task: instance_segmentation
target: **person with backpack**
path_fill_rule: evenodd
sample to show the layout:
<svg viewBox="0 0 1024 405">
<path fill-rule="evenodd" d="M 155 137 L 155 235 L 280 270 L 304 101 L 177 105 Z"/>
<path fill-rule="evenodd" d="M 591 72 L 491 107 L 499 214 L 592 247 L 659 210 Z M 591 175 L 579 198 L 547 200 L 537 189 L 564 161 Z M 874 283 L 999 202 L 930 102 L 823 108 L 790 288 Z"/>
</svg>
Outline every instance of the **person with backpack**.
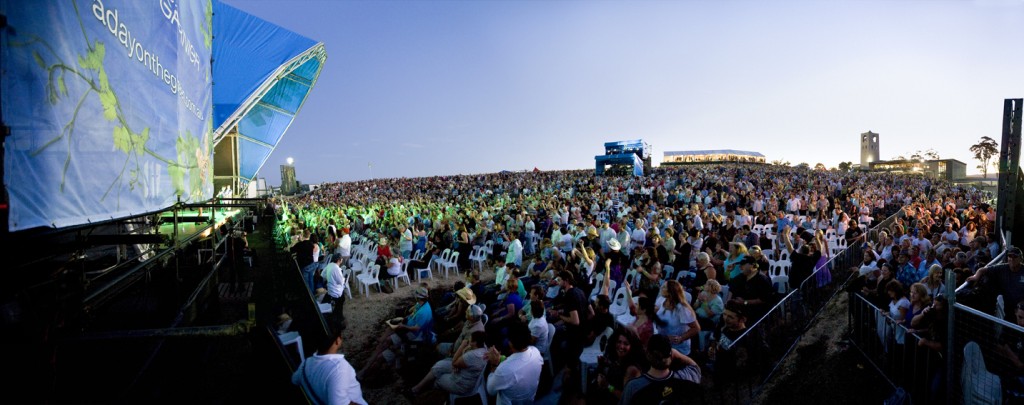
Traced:
<svg viewBox="0 0 1024 405">
<path fill-rule="evenodd" d="M 693 359 L 673 349 L 668 337 L 660 334 L 651 337 L 648 344 L 646 353 L 650 368 L 642 375 L 629 381 L 626 385 L 619 405 L 642 404 L 673 404 L 682 403 L 701 395 L 701 369 Z"/>
</svg>

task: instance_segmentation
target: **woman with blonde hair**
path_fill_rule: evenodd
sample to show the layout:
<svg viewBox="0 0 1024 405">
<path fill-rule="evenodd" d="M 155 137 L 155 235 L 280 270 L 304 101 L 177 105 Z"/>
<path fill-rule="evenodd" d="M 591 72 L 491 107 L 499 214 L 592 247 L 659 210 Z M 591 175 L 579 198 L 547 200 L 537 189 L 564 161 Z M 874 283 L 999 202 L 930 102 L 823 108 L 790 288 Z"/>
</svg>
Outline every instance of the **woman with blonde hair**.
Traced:
<svg viewBox="0 0 1024 405">
<path fill-rule="evenodd" d="M 712 279 L 707 281 L 702 290 L 697 296 L 698 305 L 696 313 L 701 329 L 714 330 L 718 323 L 724 311 L 724 303 L 720 295 L 722 289 L 721 285 L 717 281 Z"/>
<path fill-rule="evenodd" d="M 943 294 L 945 288 L 943 280 L 944 278 L 944 272 L 942 266 L 938 264 L 933 264 L 929 269 L 926 277 L 919 282 L 925 286 L 927 293 L 931 299 Z"/>
<path fill-rule="evenodd" d="M 701 329 L 696 317 L 695 312 L 686 299 L 682 285 L 677 280 L 668 280 L 660 295 L 664 298 L 662 305 L 658 307 L 656 323 L 661 334 L 668 336 L 673 348 L 686 355 L 690 354 L 690 339 L 697 335 Z"/>
<path fill-rule="evenodd" d="M 724 263 L 724 269 L 726 280 L 730 280 L 742 273 L 740 264 L 747 254 L 748 253 L 747 248 L 743 243 L 737 242 L 729 242 L 729 254 Z"/>
</svg>

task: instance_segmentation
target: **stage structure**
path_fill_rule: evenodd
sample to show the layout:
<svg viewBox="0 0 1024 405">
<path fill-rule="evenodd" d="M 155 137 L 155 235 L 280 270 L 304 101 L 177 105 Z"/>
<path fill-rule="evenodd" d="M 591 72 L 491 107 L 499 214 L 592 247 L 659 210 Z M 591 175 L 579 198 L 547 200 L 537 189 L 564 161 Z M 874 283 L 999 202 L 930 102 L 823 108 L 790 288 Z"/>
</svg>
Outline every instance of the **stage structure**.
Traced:
<svg viewBox="0 0 1024 405">
<path fill-rule="evenodd" d="M 13 370 L 61 370 L 61 377 L 38 378 L 38 373 L 27 372 L 11 381 L 10 402 L 118 402 L 137 380 L 114 377 L 108 370 L 124 370 L 141 375 L 149 368 L 117 361 L 141 356 L 154 358 L 164 344 L 142 348 L 117 345 L 109 352 L 95 345 L 61 353 L 103 353 L 104 361 L 77 362 L 62 354 L 57 365 L 46 348 L 104 328 L 130 328 L 145 325 L 176 333 L 179 327 L 190 326 L 217 294 L 218 271 L 226 260 L 226 242 L 233 230 L 252 230 L 265 200 L 236 198 L 254 183 L 255 195 L 269 191 L 256 176 L 307 98 L 327 57 L 323 45 L 213 0 L 0 0 L 0 134 L 4 134 L 3 173 L 1 243 L 7 246 L 0 292 L 0 327 L 12 341 L 0 353 Z M 212 328 L 240 335 L 246 328 Z M 133 336 L 136 331 L 127 330 L 105 336 Z"/>
<path fill-rule="evenodd" d="M 214 29 L 213 68 L 215 83 L 213 95 L 213 118 L 215 151 L 214 170 L 214 189 L 219 191 L 229 187 L 236 196 L 244 192 L 249 182 L 253 181 L 291 124 L 317 80 L 326 59 L 324 44 L 299 35 L 217 1 L 214 5 Z"/>
<path fill-rule="evenodd" d="M 698 164 L 705 163 L 757 163 L 762 164 L 766 163 L 765 156 L 759 152 L 745 151 L 725 149 L 726 150 L 706 150 L 684 151 L 665 151 L 663 158 L 662 165 Z"/>
<path fill-rule="evenodd" d="M 602 175 L 606 173 L 611 174 L 631 174 L 635 176 L 642 176 L 646 173 L 650 173 L 651 167 L 651 146 L 640 139 L 635 140 L 608 142 L 604 144 L 606 154 L 595 156 L 595 175 Z"/>
</svg>

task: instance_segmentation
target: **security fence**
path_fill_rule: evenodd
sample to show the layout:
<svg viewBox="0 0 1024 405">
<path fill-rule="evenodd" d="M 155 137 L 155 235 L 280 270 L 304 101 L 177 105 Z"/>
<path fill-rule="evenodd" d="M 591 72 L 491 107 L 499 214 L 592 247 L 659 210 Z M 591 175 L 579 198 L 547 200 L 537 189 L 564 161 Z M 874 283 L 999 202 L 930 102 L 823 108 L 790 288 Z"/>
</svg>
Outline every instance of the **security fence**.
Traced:
<svg viewBox="0 0 1024 405">
<path fill-rule="evenodd" d="M 956 277 L 951 270 L 946 270 L 946 290 L 940 303 L 928 309 L 935 314 L 924 329 L 901 323 L 886 315 L 889 311 L 859 293 L 850 292 L 849 340 L 879 372 L 895 387 L 903 387 L 915 403 L 942 404 L 1024 404 L 1024 327 L 1018 326 L 1017 309 L 1024 315 L 1024 307 L 1012 302 L 1005 302 L 990 289 L 965 283 L 954 290 Z M 1002 264 L 1005 250 L 987 265 Z"/>
<path fill-rule="evenodd" d="M 744 356 L 729 356 L 730 362 L 734 357 L 740 360 L 733 364 L 722 364 L 721 359 L 711 359 L 714 386 L 709 390 L 705 390 L 705 403 L 750 403 L 759 395 L 763 386 L 779 369 L 783 361 L 797 346 L 808 329 L 823 312 L 834 297 L 841 293 L 855 274 L 849 269 L 862 263 L 864 242 L 851 243 L 794 288 L 777 284 L 777 302 L 759 320 L 749 325 L 747 330 L 725 350 L 743 351 Z M 887 230 L 903 212 L 899 210 L 868 230 L 866 240 L 877 241 L 879 230 Z"/>
</svg>

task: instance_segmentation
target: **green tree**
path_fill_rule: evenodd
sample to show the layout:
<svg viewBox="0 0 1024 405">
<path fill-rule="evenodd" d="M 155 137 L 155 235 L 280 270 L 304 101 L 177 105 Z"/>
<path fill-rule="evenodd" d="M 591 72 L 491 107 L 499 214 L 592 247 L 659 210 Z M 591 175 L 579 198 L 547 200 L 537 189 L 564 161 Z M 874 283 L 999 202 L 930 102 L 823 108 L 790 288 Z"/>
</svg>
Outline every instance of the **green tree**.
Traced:
<svg viewBox="0 0 1024 405">
<path fill-rule="evenodd" d="M 808 163 L 804 162 L 803 162 L 794 167 L 799 169 L 803 169 L 806 170 L 810 169 L 810 165 Z"/>
<path fill-rule="evenodd" d="M 982 170 L 985 177 L 987 177 L 988 168 L 990 160 L 999 153 L 998 144 L 995 140 L 987 136 L 984 136 L 980 138 L 979 142 L 971 146 L 969 150 L 974 154 L 974 158 L 981 163 L 978 168 Z"/>
<path fill-rule="evenodd" d="M 826 168 L 824 164 L 819 162 L 814 167 L 815 170 L 819 170 L 823 171 L 827 169 Z"/>
<path fill-rule="evenodd" d="M 844 172 L 848 172 L 852 171 L 852 162 L 840 162 L 838 166 L 839 171 Z"/>
</svg>

